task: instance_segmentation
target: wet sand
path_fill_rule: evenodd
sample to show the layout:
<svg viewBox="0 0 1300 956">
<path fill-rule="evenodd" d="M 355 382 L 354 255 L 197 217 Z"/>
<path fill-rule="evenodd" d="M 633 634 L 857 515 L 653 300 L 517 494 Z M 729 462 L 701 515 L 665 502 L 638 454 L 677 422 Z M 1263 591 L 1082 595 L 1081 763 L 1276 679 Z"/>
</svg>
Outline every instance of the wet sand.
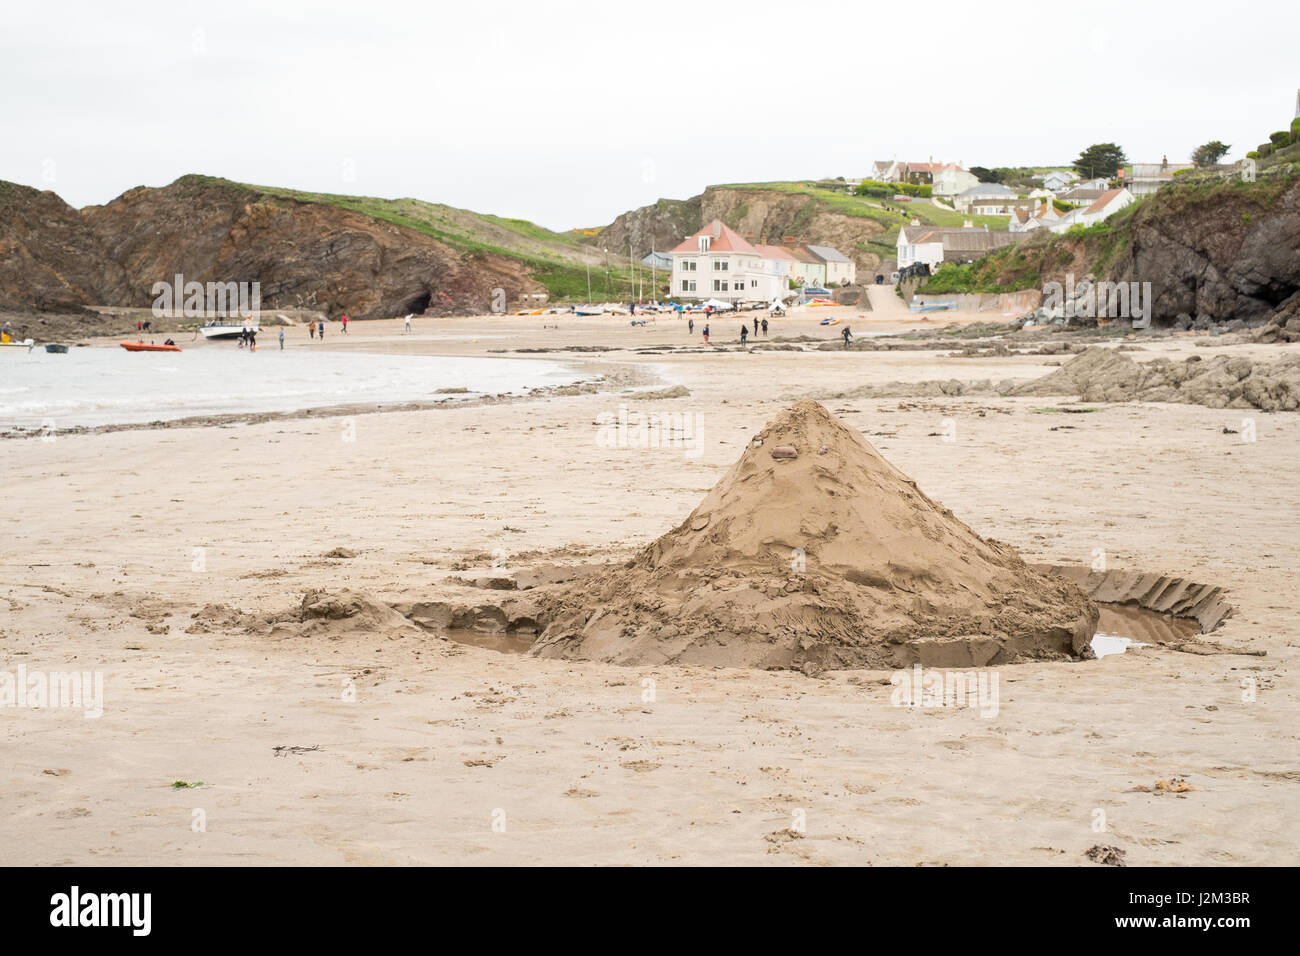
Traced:
<svg viewBox="0 0 1300 956">
<path fill-rule="evenodd" d="M 1296 691 L 1300 523 L 1293 478 L 1300 461 L 1300 416 L 1176 405 L 1112 404 L 1086 415 L 1041 414 L 1064 400 L 987 398 L 833 400 L 826 404 L 979 534 L 1015 545 L 1028 561 L 1147 569 L 1225 586 L 1238 612 L 1212 637 L 1266 656 L 1184 654 L 1155 646 L 1083 663 L 1002 666 L 997 716 L 970 709 L 893 707 L 888 672 L 797 673 L 673 667 L 643 668 L 532 659 L 397 630 L 345 633 L 323 640 L 193 628 L 192 614 L 213 603 L 257 614 L 293 607 L 308 589 L 349 587 L 395 603 L 448 593 L 448 577 L 498 562 L 619 559 L 680 521 L 786 401 L 876 383 L 946 378 L 1032 379 L 1052 369 L 1047 355 L 952 359 L 936 352 L 697 351 L 639 356 L 634 349 L 688 341 L 675 318 L 632 329 L 626 317 L 578 320 L 544 316 L 419 320 L 407 336 L 398 321 L 331 326 L 323 345 L 291 329 L 288 346 L 486 356 L 520 348 L 611 347 L 576 359 L 625 369 L 639 381 L 687 387 L 688 398 L 641 401 L 615 377 L 607 391 L 474 406 L 73 435 L 1 442 L 9 502 L 0 527 L 0 671 L 102 670 L 105 713 L 95 720 L 68 709 L 5 709 L 0 777 L 0 835 L 7 863 L 458 863 L 1087 864 L 1083 852 L 1099 843 L 1124 848 L 1129 864 L 1293 864 L 1300 802 Z M 701 449 L 601 447 L 594 422 L 620 408 L 699 416 Z M 855 333 L 924 326 L 886 306 L 864 319 L 845 309 Z M 815 311 L 775 323 L 770 334 L 839 337 Z M 1218 353 L 1184 338 L 1146 343 L 1147 357 Z M 715 341 L 735 338 L 736 319 L 712 320 Z M 1196 788 L 1176 795 L 1153 789 L 1173 777 Z M 1282 348 L 1238 346 L 1227 353 L 1278 356 Z M 1254 419 L 1256 442 L 1242 442 L 1242 418 Z"/>
</svg>

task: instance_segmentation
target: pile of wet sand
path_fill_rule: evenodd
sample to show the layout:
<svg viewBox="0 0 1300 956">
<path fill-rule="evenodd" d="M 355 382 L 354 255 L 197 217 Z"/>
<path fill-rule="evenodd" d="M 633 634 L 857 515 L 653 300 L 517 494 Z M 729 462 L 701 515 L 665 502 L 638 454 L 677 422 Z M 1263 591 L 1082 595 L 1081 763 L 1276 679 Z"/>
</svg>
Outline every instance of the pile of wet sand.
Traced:
<svg viewBox="0 0 1300 956">
<path fill-rule="evenodd" d="M 712 665 L 821 668 L 850 667 L 893 668 L 918 662 L 940 666 L 982 666 L 1029 658 L 1052 659 L 1087 656 L 1099 611 L 1074 583 L 1030 569 L 1011 547 L 982 538 L 919 490 L 864 439 L 814 401 L 800 401 L 757 434 L 740 459 L 680 526 L 665 534 L 624 565 L 601 572 L 550 595 L 547 626 L 530 652 L 538 656 L 639 664 L 668 662 Z"/>
</svg>

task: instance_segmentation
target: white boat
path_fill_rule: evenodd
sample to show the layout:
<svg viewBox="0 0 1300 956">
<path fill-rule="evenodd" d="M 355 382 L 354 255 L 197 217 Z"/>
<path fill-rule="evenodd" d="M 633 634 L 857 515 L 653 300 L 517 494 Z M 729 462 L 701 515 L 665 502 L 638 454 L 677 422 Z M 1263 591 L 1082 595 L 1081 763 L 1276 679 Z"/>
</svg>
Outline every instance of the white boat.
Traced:
<svg viewBox="0 0 1300 956">
<path fill-rule="evenodd" d="M 201 326 L 199 330 L 206 339 L 216 339 L 238 337 L 246 330 L 260 332 L 259 319 L 236 320 L 225 318 L 217 318 Z"/>
<path fill-rule="evenodd" d="M 20 342 L 11 340 L 6 342 L 0 343 L 0 354 L 16 353 L 19 349 L 29 354 L 35 345 L 33 338 L 29 338 Z"/>
<path fill-rule="evenodd" d="M 579 306 L 574 309 L 577 316 L 594 316 L 604 314 L 606 310 L 604 306 L 596 305 L 589 305 L 585 306 Z"/>
</svg>

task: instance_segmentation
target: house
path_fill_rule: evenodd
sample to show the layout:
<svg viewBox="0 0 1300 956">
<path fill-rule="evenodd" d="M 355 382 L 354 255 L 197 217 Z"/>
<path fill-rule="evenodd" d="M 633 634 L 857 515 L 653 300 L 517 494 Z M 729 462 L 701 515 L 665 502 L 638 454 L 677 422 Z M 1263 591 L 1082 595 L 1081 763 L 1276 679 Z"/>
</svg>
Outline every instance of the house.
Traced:
<svg viewBox="0 0 1300 956">
<path fill-rule="evenodd" d="M 969 227 L 951 228 L 913 225 L 901 228 L 897 242 L 897 262 L 900 270 L 920 262 L 926 263 L 932 272 L 943 262 L 969 262 L 982 257 L 995 250 L 1018 240 L 1021 236 L 1007 232 L 997 232 Z"/>
<path fill-rule="evenodd" d="M 896 161 L 877 161 L 873 162 L 867 178 L 880 182 L 893 183 L 901 181 L 900 164 Z"/>
<path fill-rule="evenodd" d="M 827 279 L 825 262 L 810 252 L 806 246 L 786 246 L 786 249 L 795 260 L 791 276 L 799 284 L 805 286 L 825 287 Z"/>
<path fill-rule="evenodd" d="M 815 245 L 807 245 L 808 251 L 823 262 L 825 266 L 825 284 L 852 285 L 856 278 L 856 265 L 854 261 L 832 247 Z"/>
<path fill-rule="evenodd" d="M 976 199 L 968 203 L 966 209 L 962 211 L 972 215 L 1000 215 L 1011 216 L 1018 209 L 1032 211 L 1039 207 L 1041 200 L 1029 198 L 1024 199 L 1014 198 L 1000 198 L 998 199 Z"/>
<path fill-rule="evenodd" d="M 672 258 L 670 253 L 656 252 L 653 251 L 644 257 L 641 261 L 643 265 L 656 269 L 666 271 L 670 271 L 672 267 Z"/>
<path fill-rule="evenodd" d="M 1054 192 L 1058 192 L 1068 187 L 1079 178 L 1072 172 L 1053 170 L 1042 175 L 1041 180 L 1045 188 Z"/>
<path fill-rule="evenodd" d="M 1191 169 L 1195 166 L 1189 163 L 1171 164 L 1165 159 L 1160 163 L 1133 163 L 1131 175 L 1126 179 L 1126 188 L 1133 195 L 1139 197 L 1153 193 L 1163 186 L 1173 181 L 1175 172 L 1186 169 Z"/>
<path fill-rule="evenodd" d="M 993 199 L 1006 201 L 1011 200 L 1016 200 L 1018 196 L 1015 190 L 1001 184 L 977 183 L 954 197 L 953 205 L 956 210 L 963 213 L 969 213 L 971 204 L 977 200 Z"/>
<path fill-rule="evenodd" d="M 788 248 L 781 246 L 756 244 L 755 247 L 759 252 L 770 264 L 772 274 L 776 277 L 776 283 L 777 288 L 776 297 L 781 297 L 789 287 L 789 282 L 796 269 L 797 261 Z"/>
<path fill-rule="evenodd" d="M 1064 232 L 1074 225 L 1088 226 L 1103 221 L 1121 209 L 1136 201 L 1134 195 L 1126 189 L 1118 188 L 1106 191 L 1085 208 L 1071 211 L 1049 227 L 1053 233 Z"/>
<path fill-rule="evenodd" d="M 1059 194 L 1057 198 L 1065 202 L 1077 205 L 1088 206 L 1097 200 L 1106 190 L 1102 188 L 1089 188 L 1075 187 Z"/>
<path fill-rule="evenodd" d="M 1021 233 L 1052 226 L 1062 218 L 1062 214 L 1057 211 L 1051 201 L 1047 201 L 1040 207 L 1031 212 L 1023 209 L 1016 209 L 1009 224 L 1009 231 Z"/>
<path fill-rule="evenodd" d="M 753 245 L 719 220 L 715 219 L 671 250 L 672 266 L 671 294 L 684 298 L 716 298 L 730 302 L 759 300 L 768 301 L 785 291 L 773 261 L 768 259 Z"/>
<path fill-rule="evenodd" d="M 971 173 L 953 164 L 949 164 L 942 168 L 932 173 L 932 195 L 950 197 L 955 196 L 979 184 L 979 180 Z"/>
</svg>

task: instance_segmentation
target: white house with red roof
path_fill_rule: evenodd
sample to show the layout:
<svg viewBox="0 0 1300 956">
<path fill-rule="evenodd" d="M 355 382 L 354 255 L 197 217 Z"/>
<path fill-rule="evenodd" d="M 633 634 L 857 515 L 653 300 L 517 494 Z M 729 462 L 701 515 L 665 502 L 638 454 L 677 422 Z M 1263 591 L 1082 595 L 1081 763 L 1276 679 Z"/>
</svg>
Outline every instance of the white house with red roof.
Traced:
<svg viewBox="0 0 1300 956">
<path fill-rule="evenodd" d="M 671 293 L 673 297 L 703 299 L 714 298 L 729 302 L 750 301 L 768 301 L 787 294 L 786 278 L 791 260 L 782 256 L 769 256 L 716 218 L 670 251 L 673 262 Z"/>
<path fill-rule="evenodd" d="M 1063 216 L 1055 223 L 1049 224 L 1049 229 L 1055 233 L 1061 233 L 1076 225 L 1088 226 L 1103 221 L 1120 210 L 1136 201 L 1134 196 L 1128 189 L 1120 188 L 1105 191 L 1085 208 L 1073 210 Z"/>
</svg>

